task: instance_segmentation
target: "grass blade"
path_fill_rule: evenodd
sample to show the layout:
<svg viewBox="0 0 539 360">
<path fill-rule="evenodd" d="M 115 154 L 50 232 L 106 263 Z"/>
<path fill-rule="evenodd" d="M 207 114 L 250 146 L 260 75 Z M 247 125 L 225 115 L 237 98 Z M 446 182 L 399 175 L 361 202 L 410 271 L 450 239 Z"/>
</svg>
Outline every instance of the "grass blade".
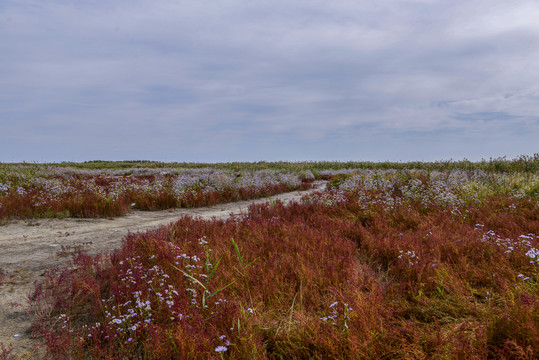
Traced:
<svg viewBox="0 0 539 360">
<path fill-rule="evenodd" d="M 191 275 L 180 269 L 172 265 L 171 265 L 172 267 L 181 272 L 186 276 L 192 280 L 193 282 L 197 283 L 205 289 L 206 289 L 206 286 L 199 281 L 199 280 L 195 278 Z"/>
<path fill-rule="evenodd" d="M 236 243 L 232 237 L 231 240 L 234 247 L 238 258 L 240 263 L 240 265 L 242 268 L 243 270 L 243 264 L 242 259 L 238 245 Z"/>
<path fill-rule="evenodd" d="M 222 259 L 222 256 L 213 267 L 213 268 L 209 275 L 208 274 L 207 283 L 208 283 L 213 276 Z"/>
<path fill-rule="evenodd" d="M 223 290 L 234 284 L 236 281 L 235 279 L 234 281 L 223 287 L 219 289 L 213 293 L 207 296 L 209 297 L 206 298 L 209 298 L 217 294 Z"/>
</svg>

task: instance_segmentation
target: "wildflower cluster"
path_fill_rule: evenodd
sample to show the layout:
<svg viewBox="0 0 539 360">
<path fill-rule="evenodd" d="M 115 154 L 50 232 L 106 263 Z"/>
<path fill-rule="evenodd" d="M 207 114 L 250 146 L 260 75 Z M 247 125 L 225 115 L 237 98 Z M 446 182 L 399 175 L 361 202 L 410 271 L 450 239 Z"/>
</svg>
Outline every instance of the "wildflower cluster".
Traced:
<svg viewBox="0 0 539 360">
<path fill-rule="evenodd" d="M 416 251 L 410 250 L 399 250 L 399 254 L 398 259 L 402 259 L 403 261 L 411 266 L 417 265 L 418 263 L 418 258 L 415 252 Z"/>
<path fill-rule="evenodd" d="M 320 318 L 320 320 L 338 328 L 342 331 L 346 331 L 349 329 L 349 325 L 351 313 L 354 309 L 350 307 L 348 303 L 343 303 L 341 304 L 337 301 L 329 305 L 328 309 L 329 313 L 324 316 Z"/>
<path fill-rule="evenodd" d="M 347 201 L 347 197 L 345 195 L 344 191 L 340 190 L 335 190 L 322 193 L 314 193 L 307 195 L 302 198 L 302 202 L 306 204 L 320 204 L 329 207 L 336 205 L 343 202 Z"/>
<path fill-rule="evenodd" d="M 434 171 L 430 173 L 418 170 L 357 170 L 353 171 L 335 171 L 330 186 L 331 190 L 346 194 L 353 193 L 358 197 L 363 211 L 375 207 L 389 211 L 393 211 L 399 207 L 413 202 L 419 204 L 425 209 L 434 205 L 440 206 L 454 216 L 464 218 L 468 216 L 466 206 L 472 206 L 481 205 L 490 196 L 497 194 L 507 195 L 514 202 L 507 205 L 507 211 L 518 211 L 515 202 L 526 199 L 528 195 L 539 197 L 539 177 L 531 175 L 507 174 L 496 174 L 479 171 L 468 172 L 460 170 L 445 172 Z"/>
<path fill-rule="evenodd" d="M 18 177 L 13 174 L 0 174 L 0 218 L 10 216 L 54 216 L 59 213 L 65 215 L 89 217 L 96 216 L 113 216 L 126 213 L 130 208 L 149 210 L 206 205 L 211 205 L 221 202 L 255 198 L 309 186 L 298 175 L 272 170 L 266 170 L 251 172 L 234 173 L 211 169 L 192 170 L 158 169 L 151 171 L 147 169 L 132 169 L 128 172 L 122 171 L 104 172 L 57 168 L 44 168 L 40 173 Z"/>
<path fill-rule="evenodd" d="M 519 235 L 516 239 L 500 237 L 494 230 L 486 230 L 484 225 L 480 224 L 475 224 L 475 230 L 481 232 L 481 241 L 483 242 L 492 244 L 502 249 L 507 255 L 517 251 L 524 254 L 529 258 L 529 263 L 539 266 L 539 250 L 531 244 L 539 242 L 539 236 L 532 233 Z"/>
<path fill-rule="evenodd" d="M 418 201 L 425 207 L 432 203 L 437 204 L 445 208 L 450 207 L 458 207 L 464 205 L 464 201 L 460 199 L 449 184 L 441 181 L 437 181 L 426 183 L 418 179 L 413 179 L 408 182 L 408 184 L 401 187 L 402 194 L 404 199 Z"/>
<path fill-rule="evenodd" d="M 143 256 L 128 252 L 115 252 L 112 256 L 113 268 L 99 270 L 107 272 L 113 287 L 101 287 L 101 298 L 97 300 L 98 313 L 93 316 L 92 325 L 75 326 L 80 320 L 80 314 L 61 314 L 55 328 L 58 334 L 63 334 L 63 341 L 77 348 L 90 348 L 101 356 L 122 353 L 138 354 L 151 353 L 158 357 L 162 356 L 169 357 L 171 349 L 151 349 L 156 339 L 172 343 L 186 340 L 173 334 L 189 333 L 193 337 L 191 346 L 197 347 L 196 340 L 197 334 L 204 334 L 206 347 L 209 355 L 209 347 L 213 345 L 216 352 L 225 352 L 231 343 L 228 332 L 221 331 L 222 323 L 228 324 L 235 312 L 223 292 L 223 287 L 213 290 L 211 279 L 215 280 L 217 265 L 212 264 L 212 251 L 205 237 L 201 237 L 196 243 L 186 246 L 179 245 L 174 237 L 163 243 L 150 245 L 158 247 L 153 255 Z M 75 283 L 84 282 L 80 277 Z M 77 339 L 74 343 L 68 339 Z M 214 331 L 207 331 L 208 326 Z"/>
</svg>

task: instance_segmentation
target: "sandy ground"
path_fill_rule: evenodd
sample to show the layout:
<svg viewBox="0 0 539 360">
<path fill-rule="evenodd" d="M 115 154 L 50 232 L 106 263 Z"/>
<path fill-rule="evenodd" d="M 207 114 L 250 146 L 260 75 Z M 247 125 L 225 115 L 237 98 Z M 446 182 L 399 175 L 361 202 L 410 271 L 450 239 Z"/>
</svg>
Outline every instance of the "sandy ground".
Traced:
<svg viewBox="0 0 539 360">
<path fill-rule="evenodd" d="M 17 220 L 0 226 L 0 267 L 9 273 L 0 287 L 0 342 L 7 346 L 13 345 L 12 355 L 17 359 L 31 359 L 40 358 L 42 352 L 36 349 L 37 340 L 32 338 L 30 317 L 24 309 L 28 304 L 28 295 L 34 290 L 34 282 L 41 280 L 45 270 L 70 263 L 71 256 L 61 249 L 79 247 L 91 254 L 105 253 L 120 246 L 123 238 L 129 232 L 137 232 L 147 230 L 168 224 L 186 215 L 198 217 L 204 219 L 223 218 L 246 211 L 249 204 L 264 202 L 271 200 L 280 200 L 284 202 L 295 200 L 308 193 L 324 187 L 324 182 L 315 182 L 315 189 L 285 193 L 262 199 L 223 204 L 205 208 L 177 209 L 150 212 L 144 211 L 133 211 L 125 216 L 112 219 L 42 219 Z M 12 306 L 13 303 L 20 304 L 22 306 Z"/>
</svg>

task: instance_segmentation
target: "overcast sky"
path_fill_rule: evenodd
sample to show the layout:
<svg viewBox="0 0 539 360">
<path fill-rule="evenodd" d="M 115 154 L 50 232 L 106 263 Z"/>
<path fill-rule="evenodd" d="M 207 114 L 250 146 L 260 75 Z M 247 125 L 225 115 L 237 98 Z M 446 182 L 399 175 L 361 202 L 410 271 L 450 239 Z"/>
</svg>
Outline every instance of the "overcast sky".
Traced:
<svg viewBox="0 0 539 360">
<path fill-rule="evenodd" d="M 512 157 L 539 152 L 539 2 L 535 0 L 379 0 L 375 1 L 341 0 L 192 0 L 0 0 L 0 162 L 31 161 L 45 162 L 136 159 L 207 162 L 277 160 L 360 160 L 383 161 L 482 159 L 503 156 Z"/>
</svg>

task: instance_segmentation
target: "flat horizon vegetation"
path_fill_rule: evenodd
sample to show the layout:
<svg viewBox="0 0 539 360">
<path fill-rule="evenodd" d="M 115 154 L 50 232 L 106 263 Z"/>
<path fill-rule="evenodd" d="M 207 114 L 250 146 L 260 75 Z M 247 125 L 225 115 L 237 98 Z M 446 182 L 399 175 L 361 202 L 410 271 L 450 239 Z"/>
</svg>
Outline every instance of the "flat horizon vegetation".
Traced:
<svg viewBox="0 0 539 360">
<path fill-rule="evenodd" d="M 344 169 L 397 170 L 417 169 L 431 171 L 440 171 L 463 170 L 470 171 L 479 170 L 488 172 L 523 173 L 537 173 L 539 169 L 539 153 L 532 155 L 521 155 L 513 159 L 508 159 L 504 157 L 484 159 L 473 162 L 466 159 L 460 160 L 444 160 L 431 162 L 419 161 L 397 162 L 387 161 L 383 162 L 361 161 L 298 161 L 294 162 L 286 161 L 230 162 L 213 163 L 165 162 L 146 160 L 135 160 L 113 161 L 95 160 L 82 162 L 38 163 L 0 163 L 0 172 L 16 167 L 18 172 L 33 171 L 39 167 L 62 168 L 70 168 L 74 169 L 107 171 L 137 169 L 160 169 L 164 168 L 179 169 L 205 169 L 209 168 L 228 171 L 238 171 L 277 170 L 297 173 L 311 171 L 316 177 L 319 171 L 338 170 Z"/>
</svg>

